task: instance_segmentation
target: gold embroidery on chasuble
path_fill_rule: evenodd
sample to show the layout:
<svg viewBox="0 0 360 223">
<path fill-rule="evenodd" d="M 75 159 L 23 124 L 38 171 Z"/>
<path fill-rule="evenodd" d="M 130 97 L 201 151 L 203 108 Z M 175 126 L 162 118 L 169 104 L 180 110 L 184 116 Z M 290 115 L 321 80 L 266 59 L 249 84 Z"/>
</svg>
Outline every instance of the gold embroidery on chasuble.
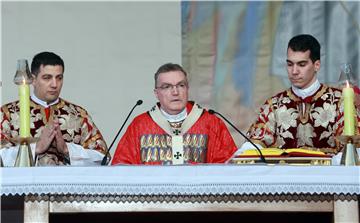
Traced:
<svg viewBox="0 0 360 223">
<path fill-rule="evenodd" d="M 194 104 L 190 112 L 183 121 L 170 123 L 163 116 L 158 106 L 155 106 L 148 112 L 153 120 L 160 128 L 164 130 L 165 134 L 151 134 L 141 135 L 146 138 L 140 140 L 147 142 L 156 140 L 159 138 L 160 143 L 153 145 L 148 144 L 144 145 L 140 148 L 140 151 L 142 162 L 151 162 L 155 163 L 179 165 L 180 164 L 198 162 L 206 162 L 207 142 L 206 142 L 204 147 L 199 146 L 197 143 L 205 141 L 197 139 L 200 134 L 192 133 L 186 133 L 195 123 L 199 119 L 203 112 L 202 108 L 196 104 Z M 166 140 L 161 138 L 166 136 Z M 195 144 L 197 146 L 190 146 Z M 205 137 L 207 140 L 207 136 L 204 136 Z"/>
<path fill-rule="evenodd" d="M 172 164 L 172 153 L 171 136 L 164 134 L 148 134 L 146 135 L 142 135 L 140 139 L 141 145 L 140 151 L 141 157 L 141 162 L 160 162 L 163 164 Z M 197 163 L 202 162 L 206 162 L 207 143 L 208 141 L 207 135 L 201 134 L 187 134 L 189 133 L 183 135 L 184 151 L 184 163 L 191 163 L 195 162 Z"/>
<path fill-rule="evenodd" d="M 32 137 L 39 138 L 43 130 L 55 119 L 59 121 L 60 130 L 65 142 L 77 144 L 86 149 L 93 149 L 98 151 L 104 153 L 106 149 L 106 144 L 102 137 L 100 132 L 93 122 L 91 118 L 83 108 L 60 98 L 58 103 L 45 108 L 31 100 L 30 103 L 30 133 Z M 5 127 L 7 129 L 1 133 L 6 132 L 6 138 L 15 139 L 19 136 L 19 102 L 16 101 L 2 106 L 2 110 L 10 114 L 2 118 L 7 122 L 1 124 L 2 131 Z M 41 163 L 49 165 L 61 165 L 62 161 L 64 157 L 60 154 L 56 154 L 56 150 L 49 149 L 48 151 L 38 156 L 39 158 L 38 163 Z M 14 143 L 6 143 L 6 147 L 14 146 Z M 3 138 L 1 141 L 3 147 Z"/>
<path fill-rule="evenodd" d="M 289 88 L 288 93 L 289 98 L 295 102 L 297 106 L 297 110 L 299 114 L 299 121 L 303 124 L 305 124 L 309 122 L 309 119 L 311 115 L 311 111 L 313 106 L 313 102 L 318 100 L 326 91 L 326 89 L 325 87 L 321 87 L 317 93 L 314 96 L 310 96 L 304 99 L 302 99 L 294 94 Z"/>
<path fill-rule="evenodd" d="M 265 147 L 292 148 L 306 147 L 317 148 L 321 148 L 321 151 L 332 153 L 336 153 L 336 136 L 341 134 L 343 123 L 343 115 L 340 103 L 341 95 L 341 90 L 323 85 L 314 95 L 304 99 L 298 97 L 289 89 L 278 94 L 268 99 L 260 109 L 259 115 L 256 122 L 249 129 L 248 134 L 253 141 Z"/>
</svg>

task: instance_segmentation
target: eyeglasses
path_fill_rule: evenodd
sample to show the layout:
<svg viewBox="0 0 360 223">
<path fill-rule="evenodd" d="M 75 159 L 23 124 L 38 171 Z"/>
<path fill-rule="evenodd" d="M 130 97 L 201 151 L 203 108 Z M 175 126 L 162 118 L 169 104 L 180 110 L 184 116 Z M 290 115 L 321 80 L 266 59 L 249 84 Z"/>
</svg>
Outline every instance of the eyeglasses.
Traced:
<svg viewBox="0 0 360 223">
<path fill-rule="evenodd" d="M 176 88 L 176 89 L 181 91 L 186 89 L 188 86 L 189 85 L 185 82 L 181 82 L 175 85 L 169 84 L 164 84 L 158 87 L 155 88 L 158 89 L 165 91 L 169 91 L 175 88 Z"/>
</svg>

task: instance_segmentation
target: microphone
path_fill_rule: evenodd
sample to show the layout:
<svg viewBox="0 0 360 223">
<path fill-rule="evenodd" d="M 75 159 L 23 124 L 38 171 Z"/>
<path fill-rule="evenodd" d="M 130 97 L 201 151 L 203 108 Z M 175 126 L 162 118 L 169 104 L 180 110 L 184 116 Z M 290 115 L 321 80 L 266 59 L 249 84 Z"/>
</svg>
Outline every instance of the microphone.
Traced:
<svg viewBox="0 0 360 223">
<path fill-rule="evenodd" d="M 129 113 L 125 120 L 120 128 L 111 144 L 104 157 L 101 163 L 101 165 L 106 165 L 107 161 L 107 156 L 108 156 L 111 149 L 118 136 L 123 128 L 125 124 L 129 118 L 136 106 L 140 105 L 144 102 L 142 100 L 138 100 Z"/>
<path fill-rule="evenodd" d="M 224 120 L 230 125 L 239 133 L 249 142 L 254 146 L 259 153 L 260 154 L 260 158 L 263 163 L 267 163 L 266 160 L 261 151 L 255 143 L 254 143 L 244 134 L 234 125 L 227 119 L 221 114 L 211 109 L 210 109 L 207 111 L 211 114 L 216 114 L 223 118 L 223 120 Z"/>
</svg>

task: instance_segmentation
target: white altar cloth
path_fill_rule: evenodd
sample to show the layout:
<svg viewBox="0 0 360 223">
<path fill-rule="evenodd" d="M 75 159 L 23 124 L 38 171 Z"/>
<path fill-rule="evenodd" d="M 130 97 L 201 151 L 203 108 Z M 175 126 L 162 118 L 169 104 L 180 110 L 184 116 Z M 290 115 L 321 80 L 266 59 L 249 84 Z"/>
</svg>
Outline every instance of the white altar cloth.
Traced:
<svg viewBox="0 0 360 223">
<path fill-rule="evenodd" d="M 256 194 L 280 194 L 284 193 L 299 194 L 303 193 L 318 194 L 341 194 L 360 195 L 360 167 L 354 166 L 296 166 L 278 165 L 274 166 L 256 165 L 196 165 L 192 166 L 117 166 L 83 167 L 58 167 L 0 168 L 1 186 L 1 195 L 53 194 L 76 194 L 99 195 L 113 194 L 130 195 L 199 195 L 222 194 L 241 194 L 245 195 Z"/>
</svg>

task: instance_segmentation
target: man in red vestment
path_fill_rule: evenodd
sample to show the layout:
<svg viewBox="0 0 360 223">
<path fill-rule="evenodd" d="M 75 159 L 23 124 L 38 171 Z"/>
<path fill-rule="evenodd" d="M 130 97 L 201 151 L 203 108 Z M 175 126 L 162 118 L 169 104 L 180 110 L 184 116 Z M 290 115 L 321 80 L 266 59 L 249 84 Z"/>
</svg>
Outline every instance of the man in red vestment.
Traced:
<svg viewBox="0 0 360 223">
<path fill-rule="evenodd" d="M 258 117 L 247 132 L 252 141 L 262 147 L 269 147 L 286 149 L 291 148 L 299 148 L 318 149 L 326 153 L 336 154 L 340 151 L 339 142 L 336 137 L 342 134 L 344 123 L 342 100 L 341 99 L 342 93 L 340 89 L 335 88 L 319 83 L 316 75 L 320 68 L 320 44 L 312 35 L 299 35 L 292 38 L 288 43 L 287 58 L 287 66 L 288 78 L 292 84 L 291 88 L 277 94 L 267 100 L 262 106 Z M 251 143 L 244 143 L 236 155 L 248 149 L 252 149 Z M 357 117 L 359 117 L 359 108 L 357 111 Z"/>
<path fill-rule="evenodd" d="M 187 74 L 180 65 L 169 63 L 161 66 L 155 74 L 155 87 L 154 91 L 155 95 L 159 101 L 151 110 L 136 117 L 129 126 L 126 132 L 119 142 L 111 164 L 132 164 L 165 165 L 191 164 L 202 163 L 223 163 L 229 159 L 236 150 L 236 146 L 230 134 L 225 125 L 219 118 L 214 115 L 210 114 L 196 103 L 188 101 L 188 85 Z"/>
<path fill-rule="evenodd" d="M 39 139 L 34 143 L 30 144 L 37 165 L 99 165 L 104 156 L 107 146 L 100 132 L 84 108 L 71 103 L 59 97 L 62 87 L 63 82 L 64 64 L 63 60 L 56 54 L 49 52 L 43 52 L 34 56 L 31 66 L 31 72 L 33 76 L 33 85 L 34 91 L 31 95 L 30 106 L 30 133 L 32 138 Z M 5 166 L 14 166 L 18 148 L 15 141 L 19 136 L 19 101 L 15 101 L 1 106 L 1 118 L 0 122 L 1 138 L 1 144 L 0 155 Z"/>
</svg>

